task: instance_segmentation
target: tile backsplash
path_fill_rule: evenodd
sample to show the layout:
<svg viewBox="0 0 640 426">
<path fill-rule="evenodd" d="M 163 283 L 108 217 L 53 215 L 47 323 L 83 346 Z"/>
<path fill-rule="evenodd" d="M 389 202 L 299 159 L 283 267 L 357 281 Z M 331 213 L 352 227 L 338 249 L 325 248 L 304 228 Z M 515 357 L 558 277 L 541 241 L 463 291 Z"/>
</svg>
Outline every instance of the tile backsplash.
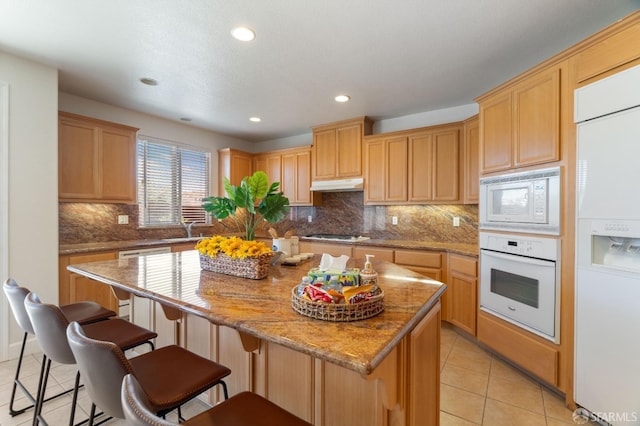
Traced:
<svg viewBox="0 0 640 426">
<path fill-rule="evenodd" d="M 362 235 L 378 239 L 398 239 L 477 244 L 478 236 L 478 205 L 420 205 L 364 206 L 364 192 L 342 192 L 338 193 L 323 193 L 323 205 L 315 207 L 292 207 L 288 216 L 274 227 L 281 235 L 289 229 L 294 229 L 297 235 L 321 233 Z M 138 205 L 117 204 L 64 203 L 59 203 L 59 244 L 184 237 L 187 233 L 182 226 L 143 228 L 138 227 Z M 224 223 L 215 222 L 210 225 L 195 225 L 192 231 L 193 235 L 210 235 L 233 232 L 234 228 L 227 218 Z M 128 215 L 129 223 L 125 225 L 118 224 L 118 215 Z M 460 217 L 460 227 L 453 227 L 453 217 Z M 392 225 L 392 216 L 397 216 L 398 224 Z M 312 221 L 308 222 L 309 215 Z"/>
</svg>

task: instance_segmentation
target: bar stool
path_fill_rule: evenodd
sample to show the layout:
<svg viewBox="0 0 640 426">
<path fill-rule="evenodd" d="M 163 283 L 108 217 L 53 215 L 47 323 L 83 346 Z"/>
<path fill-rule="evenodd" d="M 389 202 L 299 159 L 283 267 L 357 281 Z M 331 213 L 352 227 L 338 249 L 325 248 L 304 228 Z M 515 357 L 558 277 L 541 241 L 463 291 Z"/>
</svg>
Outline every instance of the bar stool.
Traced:
<svg viewBox="0 0 640 426">
<path fill-rule="evenodd" d="M 144 354 L 128 359 L 114 343 L 92 339 L 76 321 L 67 327 L 67 337 L 81 373 L 85 380 L 85 388 L 93 402 L 88 426 L 92 426 L 96 405 L 112 417 L 125 419 L 120 397 L 122 382 L 125 375 L 132 374 L 138 379 L 145 391 L 156 415 L 163 416 L 199 395 L 203 392 L 219 384 L 223 387 L 225 399 L 228 397 L 226 385 L 222 380 L 232 372 L 226 367 L 196 354 L 176 345 L 166 346 Z"/>
<path fill-rule="evenodd" d="M 308 422 L 304 421 L 264 398 L 252 392 L 242 392 L 198 415 L 180 424 L 187 426 L 214 426 L 218 425 L 249 426 L 311 426 Z M 176 424 L 158 417 L 153 413 L 152 405 L 140 384 L 133 375 L 127 374 L 123 380 L 121 391 L 121 401 L 127 424 L 131 426 L 144 426 L 148 425 L 163 426 L 177 426 Z"/>
<path fill-rule="evenodd" d="M 26 311 L 24 304 L 24 299 L 29 292 L 28 288 L 20 287 L 14 279 L 8 278 L 3 284 L 3 290 L 8 300 L 14 317 L 17 323 L 24 333 L 13 384 L 9 407 L 9 412 L 12 417 L 23 413 L 36 405 L 36 398 L 26 388 L 19 378 L 28 335 L 34 335 L 33 327 Z M 60 307 L 65 317 L 70 321 L 77 321 L 81 324 L 86 324 L 107 319 L 116 315 L 114 311 L 109 310 L 94 302 L 80 302 L 61 306 Z M 17 410 L 13 407 L 18 386 L 32 404 Z M 48 401 L 71 392 L 74 389 L 69 389 L 47 398 Z M 44 358 L 42 364 L 44 367 Z"/>
<path fill-rule="evenodd" d="M 58 306 L 42 303 L 35 293 L 31 292 L 26 296 L 24 303 L 38 342 L 45 356 L 46 361 L 43 369 L 36 400 L 36 407 L 34 413 L 34 426 L 41 422 L 46 423 L 41 414 L 44 401 L 51 363 L 53 361 L 63 364 L 77 364 L 66 338 L 66 329 L 69 323 L 62 311 Z M 115 318 L 83 325 L 86 335 L 112 342 L 124 351 L 145 344 L 149 344 L 152 350 L 155 349 L 151 340 L 157 337 L 156 333 L 121 319 Z M 73 426 L 80 376 L 80 372 L 78 371 L 75 382 L 69 425 Z"/>
</svg>

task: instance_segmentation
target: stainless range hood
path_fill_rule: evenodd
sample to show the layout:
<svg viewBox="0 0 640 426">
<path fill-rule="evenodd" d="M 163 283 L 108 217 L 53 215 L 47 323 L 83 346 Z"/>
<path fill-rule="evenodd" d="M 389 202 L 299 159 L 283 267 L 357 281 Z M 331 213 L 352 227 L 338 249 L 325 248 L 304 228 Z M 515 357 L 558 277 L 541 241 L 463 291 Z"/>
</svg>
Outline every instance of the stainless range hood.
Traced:
<svg viewBox="0 0 640 426">
<path fill-rule="evenodd" d="M 364 191 L 363 178 L 354 178 L 352 179 L 329 180 L 319 181 L 313 181 L 311 187 L 311 191 L 326 192 Z"/>
</svg>

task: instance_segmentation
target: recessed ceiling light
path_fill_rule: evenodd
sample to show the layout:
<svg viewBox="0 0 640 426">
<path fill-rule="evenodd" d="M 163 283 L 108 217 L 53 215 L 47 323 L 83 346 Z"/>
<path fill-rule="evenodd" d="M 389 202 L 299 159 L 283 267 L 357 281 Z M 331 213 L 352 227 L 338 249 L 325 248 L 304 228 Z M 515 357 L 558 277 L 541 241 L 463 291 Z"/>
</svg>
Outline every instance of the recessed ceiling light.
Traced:
<svg viewBox="0 0 640 426">
<path fill-rule="evenodd" d="M 251 29 L 247 27 L 235 27 L 231 32 L 232 36 L 238 40 L 243 41 L 250 41 L 254 40 L 256 36 L 255 32 Z"/>
<path fill-rule="evenodd" d="M 140 82 L 146 85 L 152 86 L 156 86 L 158 85 L 158 81 L 152 78 L 140 78 Z"/>
<path fill-rule="evenodd" d="M 350 96 L 341 94 L 342 95 L 338 95 L 333 99 L 337 102 L 342 103 L 346 102 L 350 100 Z"/>
<path fill-rule="evenodd" d="M 249 120 L 253 122 L 261 122 L 261 118 L 259 117 L 250 117 Z"/>
</svg>

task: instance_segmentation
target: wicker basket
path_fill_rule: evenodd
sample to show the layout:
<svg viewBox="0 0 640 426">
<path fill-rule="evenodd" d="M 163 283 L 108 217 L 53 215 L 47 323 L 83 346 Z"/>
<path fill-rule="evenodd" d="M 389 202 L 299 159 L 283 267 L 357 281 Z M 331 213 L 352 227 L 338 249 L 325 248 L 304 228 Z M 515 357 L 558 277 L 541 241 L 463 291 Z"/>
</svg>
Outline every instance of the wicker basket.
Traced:
<svg viewBox="0 0 640 426">
<path fill-rule="evenodd" d="M 309 301 L 297 295 L 297 286 L 291 290 L 291 300 L 292 308 L 297 312 L 303 315 L 316 319 L 335 322 L 340 322 L 357 321 L 373 317 L 384 311 L 384 292 L 379 288 L 377 294 L 368 300 L 353 304 L 338 304 Z"/>
<path fill-rule="evenodd" d="M 249 257 L 242 259 L 235 259 L 219 252 L 216 257 L 211 257 L 207 255 L 200 253 L 200 267 L 205 270 L 244 278 L 255 279 L 262 279 L 267 277 L 273 253 L 267 253 L 263 254 L 258 257 Z"/>
</svg>

